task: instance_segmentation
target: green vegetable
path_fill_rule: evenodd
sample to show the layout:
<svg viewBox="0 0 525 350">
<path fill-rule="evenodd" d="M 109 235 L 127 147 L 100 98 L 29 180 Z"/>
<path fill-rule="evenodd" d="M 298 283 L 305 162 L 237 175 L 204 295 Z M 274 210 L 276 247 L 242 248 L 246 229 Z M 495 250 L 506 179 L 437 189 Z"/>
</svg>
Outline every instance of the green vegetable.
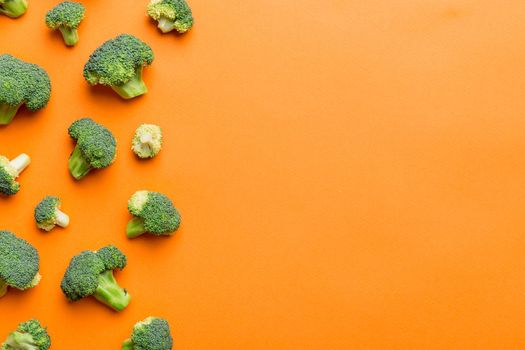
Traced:
<svg viewBox="0 0 525 350">
<path fill-rule="evenodd" d="M 27 0 L 0 0 L 0 13 L 2 13 L 7 16 L 12 18 L 16 18 L 21 16 L 26 12 L 28 7 L 28 3 Z"/>
<path fill-rule="evenodd" d="M 147 232 L 157 236 L 164 235 L 172 235 L 180 225 L 180 215 L 170 199 L 165 195 L 157 192 L 145 191 L 136 191 L 128 202 L 128 210 L 135 217 L 128 222 L 126 233 L 128 238 L 135 238 Z"/>
<path fill-rule="evenodd" d="M 68 215 L 64 213 L 60 210 L 61 202 L 60 198 L 52 196 L 46 196 L 37 206 L 35 209 L 34 215 L 37 226 L 39 228 L 46 231 L 50 231 L 57 225 L 64 228 L 68 226 L 70 220 Z"/>
<path fill-rule="evenodd" d="M 29 243 L 22 239 L 17 237 L 12 233 L 8 231 L 0 231 L 0 297 L 4 296 L 7 292 L 7 287 L 12 287 L 21 290 L 25 290 L 33 287 L 37 285 L 42 277 L 38 274 L 40 262 L 38 251 Z"/>
<path fill-rule="evenodd" d="M 46 106 L 50 98 L 51 88 L 49 77 L 45 70 L 35 64 L 27 63 L 8 54 L 0 55 L 0 125 L 6 125 L 10 123 L 18 111 L 21 106 L 25 104 L 26 108 L 33 112 Z"/>
<path fill-rule="evenodd" d="M 173 346 L 173 341 L 168 323 L 165 319 L 154 317 L 149 317 L 135 324 L 131 337 L 123 342 L 122 350 L 171 350 Z"/>
<path fill-rule="evenodd" d="M 99 169 L 107 167 L 113 163 L 116 157 L 116 141 L 113 135 L 108 129 L 89 118 L 84 118 L 76 121 L 69 127 L 68 131 L 70 136 L 77 141 L 75 148 L 69 159 L 69 169 L 72 176 L 78 180 L 84 177 L 93 169 Z"/>
<path fill-rule="evenodd" d="M 63 278 L 61 284 L 61 288 L 66 297 L 71 301 L 76 301 L 89 296 L 93 296 L 99 301 L 117 311 L 121 311 L 129 304 L 131 297 L 126 290 L 120 287 L 114 277 L 113 270 L 117 269 L 122 270 L 127 264 L 126 256 L 115 246 L 110 245 L 103 248 L 98 251 L 84 251 L 72 258 Z"/>
<path fill-rule="evenodd" d="M 10 162 L 8 158 L 0 155 L 0 193 L 7 195 L 13 195 L 17 193 L 20 189 L 20 185 L 16 180 L 24 169 L 30 164 L 30 157 L 26 154 L 21 154 Z"/>
<path fill-rule="evenodd" d="M 156 125 L 152 124 L 141 124 L 137 129 L 135 133 L 134 137 L 132 141 L 132 150 L 138 157 L 143 158 L 151 158 L 157 155 L 160 151 L 162 147 L 162 132 L 160 127 Z"/>
<path fill-rule="evenodd" d="M 85 12 L 85 8 L 81 3 L 66 1 L 59 4 L 47 12 L 45 19 L 46 24 L 50 29 L 54 30 L 58 29 L 61 33 L 64 41 L 67 46 L 72 46 L 76 45 L 79 39 L 77 29 L 79 25 L 84 18 Z"/>
<path fill-rule="evenodd" d="M 124 99 L 130 99 L 143 94 L 147 93 L 147 88 L 142 78 L 142 73 L 143 67 L 151 64 L 154 58 L 153 50 L 145 43 L 139 39 L 129 34 L 122 34 L 115 38 L 105 42 L 93 52 L 84 68 L 84 77 L 90 85 L 100 84 L 109 86 Z"/>
<path fill-rule="evenodd" d="M 34 319 L 21 323 L 18 327 L 16 331 L 10 334 L 2 345 L 2 350 L 46 350 L 50 348 L 51 344 L 51 339 L 47 332 L 46 328 L 43 327 L 38 320 Z"/>
<path fill-rule="evenodd" d="M 152 18 L 158 22 L 158 27 L 163 33 L 167 33 L 175 29 L 179 33 L 185 33 L 193 26 L 194 20 L 192 16 L 192 12 L 185 0 L 152 0 L 147 7 L 147 14 Z"/>
</svg>

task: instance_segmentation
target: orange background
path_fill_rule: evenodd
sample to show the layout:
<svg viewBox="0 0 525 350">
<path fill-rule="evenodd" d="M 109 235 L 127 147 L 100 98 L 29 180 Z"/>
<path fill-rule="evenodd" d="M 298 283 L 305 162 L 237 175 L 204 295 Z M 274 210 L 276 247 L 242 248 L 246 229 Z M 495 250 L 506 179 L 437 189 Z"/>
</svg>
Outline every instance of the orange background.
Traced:
<svg viewBox="0 0 525 350">
<path fill-rule="evenodd" d="M 144 14 L 146 1 L 85 1 L 88 16 L 80 28 L 80 44 L 71 50 L 64 46 L 59 35 L 46 29 L 43 16 L 57 2 L 30 0 L 29 12 L 17 21 L 0 16 L 1 51 L 45 67 L 54 84 L 50 105 L 38 113 L 21 112 L 10 126 L 0 129 L 0 153 L 12 157 L 26 151 L 34 160 L 20 178 L 22 189 L 17 196 L 0 200 L 0 228 L 14 231 L 40 248 L 42 281 L 38 287 L 23 293 L 11 290 L 0 302 L 0 333 L 2 338 L 20 322 L 35 316 L 48 326 L 56 349 L 118 349 L 136 321 L 153 314 L 170 320 L 176 349 L 525 349 L 525 220 L 525 44 L 525 5 L 522 1 L 468 0 L 337 0 L 267 1 L 189 0 L 197 23 L 185 36 L 161 35 Z M 140 98 L 125 102 L 107 88 L 89 88 L 81 73 L 89 54 L 104 41 L 123 32 L 134 34 L 150 44 L 157 57 L 143 76 L 151 92 Z M 90 299 L 68 304 L 58 285 L 71 256 L 85 249 L 96 249 L 113 242 L 128 255 L 128 267 L 116 277 L 134 298 L 126 310 L 118 314 Z M 118 160 L 110 167 L 75 183 L 67 172 L 67 159 L 74 145 L 65 131 L 73 120 L 89 115 L 111 129 L 119 141 Z M 174 238 L 126 240 L 127 199 L 138 188 L 168 193 L 182 213 L 183 225 Z M 45 194 L 59 195 L 73 222 L 68 229 L 42 233 L 35 228 L 32 209 Z M 153 161 L 139 162 L 129 150 L 134 129 L 143 121 L 161 124 L 165 137 L 164 150 Z"/>
</svg>

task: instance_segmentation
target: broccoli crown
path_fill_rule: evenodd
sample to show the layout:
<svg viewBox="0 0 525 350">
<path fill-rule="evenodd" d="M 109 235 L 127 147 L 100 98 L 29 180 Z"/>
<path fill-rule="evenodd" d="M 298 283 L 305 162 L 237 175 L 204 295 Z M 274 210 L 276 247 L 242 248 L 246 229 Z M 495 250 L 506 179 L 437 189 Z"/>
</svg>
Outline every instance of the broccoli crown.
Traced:
<svg viewBox="0 0 525 350">
<path fill-rule="evenodd" d="M 97 252 L 89 251 L 84 251 L 72 258 L 63 278 L 61 284 L 61 289 L 70 301 L 76 301 L 88 296 L 95 294 L 99 283 L 99 277 L 102 273 L 116 269 L 123 269 L 126 265 L 126 257 L 119 249 L 113 246 L 107 246 Z"/>
<path fill-rule="evenodd" d="M 164 18 L 173 22 L 173 26 L 178 32 L 183 33 L 187 31 L 192 27 L 194 20 L 192 15 L 192 11 L 185 0 L 152 0 L 147 7 L 147 14 L 152 18 L 158 21 Z"/>
<path fill-rule="evenodd" d="M 84 68 L 84 78 L 92 85 L 98 84 L 114 86 L 125 84 L 136 75 L 137 70 L 152 63 L 154 56 L 152 49 L 144 42 L 134 36 L 127 34 L 122 34 L 117 37 L 109 40 L 105 42 L 92 53 Z"/>
<path fill-rule="evenodd" d="M 0 56 L 0 104 L 5 104 L 11 106 L 17 106 L 25 103 L 26 107 L 30 110 L 35 111 L 46 106 L 49 100 L 51 91 L 51 85 L 49 77 L 45 70 L 35 64 L 28 63 L 18 59 L 8 54 L 4 54 Z"/>
<path fill-rule="evenodd" d="M 81 3 L 66 1 L 59 4 L 47 12 L 45 19 L 46 25 L 50 28 L 54 30 L 60 27 L 77 28 L 83 19 L 85 12 L 85 7 Z"/>
<path fill-rule="evenodd" d="M 109 166 L 114 160 L 116 156 L 116 141 L 113 135 L 108 129 L 89 118 L 84 118 L 76 121 L 69 127 L 68 131 L 70 136 L 77 141 L 77 146 L 80 150 L 85 158 L 93 168 L 103 168 Z"/>
<path fill-rule="evenodd" d="M 134 350 L 172 350 L 173 342 L 168 322 L 164 319 L 155 317 L 149 317 L 135 325 L 131 337 L 131 342 L 132 340 Z"/>
<path fill-rule="evenodd" d="M 144 227 L 146 231 L 154 234 L 161 235 L 175 231 L 180 226 L 180 215 L 170 199 L 162 193 L 149 191 L 137 191 L 130 199 L 128 203 L 128 208 L 131 214 L 144 220 Z"/>
<path fill-rule="evenodd" d="M 152 124 L 141 124 L 137 129 L 133 138 L 132 143 L 132 149 L 135 154 L 141 158 L 149 158 L 153 157 L 159 153 L 162 147 L 162 131 L 160 127 L 156 125 Z"/>
<path fill-rule="evenodd" d="M 37 224 L 47 226 L 55 224 L 56 213 L 56 209 L 59 208 L 61 203 L 60 198 L 52 196 L 46 196 L 37 206 L 35 209 L 34 216 Z"/>
<path fill-rule="evenodd" d="M 2 350 L 20 350 L 24 349 L 41 350 L 46 350 L 50 348 L 51 344 L 51 339 L 46 330 L 37 319 L 33 319 L 28 321 L 27 321 L 20 324 L 15 332 L 11 333 L 3 345 Z"/>
<path fill-rule="evenodd" d="M 32 287 L 38 274 L 40 261 L 38 252 L 31 244 L 24 240 L 15 236 L 14 234 L 8 231 L 0 231 L 0 278 L 8 285 L 15 288 L 23 290 Z"/>
<path fill-rule="evenodd" d="M 16 182 L 17 172 L 11 165 L 9 159 L 3 156 L 0 156 L 0 193 L 8 195 L 12 195 L 16 194 L 19 190 L 20 186 L 18 182 Z"/>
</svg>

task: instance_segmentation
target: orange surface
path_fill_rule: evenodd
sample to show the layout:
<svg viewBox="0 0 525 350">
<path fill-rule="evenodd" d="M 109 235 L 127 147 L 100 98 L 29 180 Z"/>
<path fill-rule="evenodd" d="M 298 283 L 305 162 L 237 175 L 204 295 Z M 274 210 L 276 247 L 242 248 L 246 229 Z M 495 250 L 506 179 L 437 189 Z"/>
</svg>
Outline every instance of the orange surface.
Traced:
<svg viewBox="0 0 525 350">
<path fill-rule="evenodd" d="M 523 42 L 525 5 L 522 1 L 466 0 L 345 0 L 261 1 L 190 0 L 197 24 L 186 36 L 161 35 L 144 14 L 145 1 L 86 1 L 87 18 L 80 28 L 80 44 L 72 50 L 64 47 L 58 34 L 47 31 L 42 17 L 56 1 L 32 0 L 28 14 L 17 21 L 0 17 L 1 51 L 44 66 L 52 77 L 53 91 L 50 106 L 38 113 L 21 112 L 10 126 L 0 129 L 0 153 L 11 157 L 26 151 L 34 161 L 21 177 L 22 191 L 14 197 L 0 200 L 0 228 L 14 231 L 40 248 L 43 279 L 38 287 L 25 293 L 10 291 L 0 302 L 0 336 L 6 335 L 19 322 L 35 316 L 48 326 L 56 349 L 117 349 L 135 322 L 149 315 L 165 316 L 171 323 L 176 349 L 342 349 L 525 349 L 525 223 L 523 219 L 525 191 L 525 46 Z M 132 101 L 124 101 L 106 88 L 89 88 L 80 73 L 89 55 L 101 42 L 122 32 L 131 33 L 150 43 L 157 57 L 144 76 L 151 93 Z M 70 257 L 82 250 L 98 248 L 109 243 L 117 244 L 129 257 L 128 267 L 116 277 L 134 296 L 129 308 L 118 314 L 90 299 L 69 305 L 58 287 Z M 76 183 L 67 172 L 67 158 L 73 146 L 65 130 L 73 120 L 88 115 L 112 129 L 119 142 L 117 163 Z M 128 197 L 137 189 L 159 190 L 173 198 L 184 219 L 177 236 L 166 239 L 141 238 L 129 242 L 124 235 Z M 60 195 L 73 221 L 69 229 L 43 233 L 34 228 L 33 206 L 46 194 Z M 142 122 L 159 123 L 165 132 L 165 148 L 155 160 L 140 162 L 128 151 L 134 129 Z"/>
</svg>

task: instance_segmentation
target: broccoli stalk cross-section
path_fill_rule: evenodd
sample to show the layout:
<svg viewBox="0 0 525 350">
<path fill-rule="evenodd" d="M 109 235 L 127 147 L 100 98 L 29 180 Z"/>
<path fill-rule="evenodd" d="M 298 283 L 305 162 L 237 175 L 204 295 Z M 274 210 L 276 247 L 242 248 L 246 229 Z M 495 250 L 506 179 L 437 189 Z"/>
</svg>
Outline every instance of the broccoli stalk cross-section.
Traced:
<svg viewBox="0 0 525 350">
<path fill-rule="evenodd" d="M 21 16 L 26 12 L 28 7 L 28 3 L 27 0 L 0 0 L 0 13 L 2 13 L 9 17 L 14 18 L 20 17 Z"/>
<path fill-rule="evenodd" d="M 124 341 L 121 348 L 123 350 L 171 350 L 173 346 L 173 341 L 170 330 L 169 323 L 164 319 L 156 317 L 149 317 L 141 321 L 136 323 L 134 327 L 130 338 Z"/>
<path fill-rule="evenodd" d="M 132 143 L 132 150 L 138 157 L 143 158 L 151 158 L 157 155 L 160 151 L 162 147 L 162 132 L 160 127 L 156 125 L 152 124 L 141 124 L 137 129 L 133 138 Z"/>
<path fill-rule="evenodd" d="M 14 195 L 19 191 L 20 187 L 19 183 L 16 180 L 24 169 L 30 164 L 30 157 L 26 154 L 22 153 L 13 160 L 9 161 L 9 159 L 3 156 L 0 156 L 0 193 L 7 195 Z"/>
<path fill-rule="evenodd" d="M 10 334 L 2 345 L 2 350 L 46 350 L 50 348 L 51 344 L 51 339 L 46 329 L 42 326 L 38 320 L 33 319 L 22 323 L 16 328 L 18 329 Z"/>
<path fill-rule="evenodd" d="M 45 19 L 46 24 L 49 28 L 54 30 L 58 29 L 61 33 L 64 41 L 67 46 L 73 46 L 77 44 L 79 38 L 77 29 L 84 17 L 85 13 L 85 8 L 81 3 L 66 1 L 59 4 L 47 12 Z"/>
</svg>

